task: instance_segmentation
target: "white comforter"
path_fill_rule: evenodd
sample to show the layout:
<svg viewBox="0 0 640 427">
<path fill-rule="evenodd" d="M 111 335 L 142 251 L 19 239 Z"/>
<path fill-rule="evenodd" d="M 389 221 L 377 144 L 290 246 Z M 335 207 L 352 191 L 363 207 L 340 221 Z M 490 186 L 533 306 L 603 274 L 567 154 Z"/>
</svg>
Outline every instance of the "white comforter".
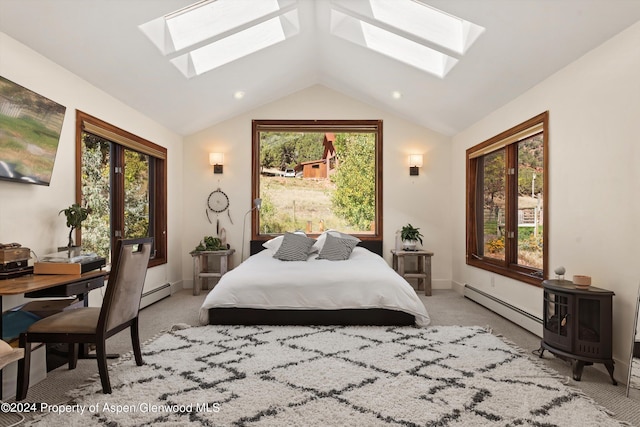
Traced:
<svg viewBox="0 0 640 427">
<path fill-rule="evenodd" d="M 383 258 L 363 248 L 356 247 L 347 261 L 316 260 L 317 254 L 312 254 L 307 261 L 284 262 L 273 258 L 270 250 L 264 250 L 248 259 L 239 266 L 225 274 L 207 296 L 200 310 L 200 321 L 204 324 L 208 323 L 208 309 L 217 307 L 224 308 L 232 307 L 266 309 L 318 309 L 381 308 L 401 311 L 415 315 L 417 326 L 427 326 L 430 321 L 428 313 L 414 290 L 408 282 L 391 269 Z"/>
</svg>

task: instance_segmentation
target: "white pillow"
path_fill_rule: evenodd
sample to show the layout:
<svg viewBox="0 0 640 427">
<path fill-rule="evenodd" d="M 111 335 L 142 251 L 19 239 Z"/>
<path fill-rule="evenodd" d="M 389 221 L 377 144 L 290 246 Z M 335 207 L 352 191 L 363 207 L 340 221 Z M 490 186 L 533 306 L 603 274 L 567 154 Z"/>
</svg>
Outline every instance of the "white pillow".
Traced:
<svg viewBox="0 0 640 427">
<path fill-rule="evenodd" d="M 263 247 L 275 253 L 280 247 L 284 238 L 284 235 L 281 235 L 267 241 L 263 243 Z M 296 234 L 306 235 L 305 233 L 300 231 L 297 231 L 293 233 Z"/>
</svg>

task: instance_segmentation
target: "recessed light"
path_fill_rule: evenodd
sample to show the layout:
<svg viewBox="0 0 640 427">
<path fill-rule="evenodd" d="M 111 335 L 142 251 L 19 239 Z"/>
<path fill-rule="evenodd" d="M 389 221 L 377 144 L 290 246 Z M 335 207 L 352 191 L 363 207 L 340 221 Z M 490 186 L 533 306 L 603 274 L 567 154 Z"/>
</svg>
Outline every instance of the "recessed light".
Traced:
<svg viewBox="0 0 640 427">
<path fill-rule="evenodd" d="M 392 97 L 395 99 L 400 99 L 402 97 L 402 93 L 398 91 L 393 91 L 392 93 Z"/>
<path fill-rule="evenodd" d="M 236 91 L 233 96 L 234 98 L 238 100 L 242 99 L 245 95 L 245 92 L 243 91 Z"/>
</svg>

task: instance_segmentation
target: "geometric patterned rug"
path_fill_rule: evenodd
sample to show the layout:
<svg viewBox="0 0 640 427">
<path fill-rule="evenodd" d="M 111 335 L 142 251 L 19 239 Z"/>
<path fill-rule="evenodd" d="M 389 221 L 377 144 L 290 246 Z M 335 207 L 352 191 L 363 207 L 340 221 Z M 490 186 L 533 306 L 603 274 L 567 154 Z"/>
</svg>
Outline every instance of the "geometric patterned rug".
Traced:
<svg viewBox="0 0 640 427">
<path fill-rule="evenodd" d="M 129 354 L 109 368 L 113 394 L 103 395 L 99 380 L 71 393 L 69 406 L 50 409 L 32 425 L 87 426 L 174 426 L 191 425 L 214 426 L 591 426 L 624 426 L 578 391 L 563 384 L 562 378 L 546 369 L 519 349 L 480 327 L 441 326 L 426 328 L 403 327 L 271 326 L 203 326 L 178 328 L 163 334 L 143 346 L 144 366 L 137 367 Z"/>
</svg>

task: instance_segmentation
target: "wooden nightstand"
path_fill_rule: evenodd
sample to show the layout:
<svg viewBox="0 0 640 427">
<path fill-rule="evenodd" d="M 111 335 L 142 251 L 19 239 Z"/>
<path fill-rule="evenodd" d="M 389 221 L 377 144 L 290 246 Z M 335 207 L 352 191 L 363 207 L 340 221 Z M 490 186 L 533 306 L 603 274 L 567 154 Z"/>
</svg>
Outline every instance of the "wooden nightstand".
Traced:
<svg viewBox="0 0 640 427">
<path fill-rule="evenodd" d="M 431 263 L 431 257 L 435 254 L 432 252 L 422 250 L 412 251 L 399 250 L 401 251 L 391 250 L 393 257 L 393 269 L 406 279 L 413 278 L 418 279 L 418 290 L 424 288 L 425 295 L 431 296 L 432 292 Z M 417 272 L 405 272 L 405 257 L 417 257 L 417 264 L 418 268 Z"/>
<path fill-rule="evenodd" d="M 202 288 L 208 289 L 207 280 L 211 278 L 221 278 L 231 267 L 231 262 L 230 257 L 235 251 L 235 249 L 229 249 L 227 250 L 192 252 L 194 274 L 193 295 L 199 295 Z M 220 267 L 218 272 L 208 272 L 208 257 L 215 257 L 219 257 Z"/>
</svg>

